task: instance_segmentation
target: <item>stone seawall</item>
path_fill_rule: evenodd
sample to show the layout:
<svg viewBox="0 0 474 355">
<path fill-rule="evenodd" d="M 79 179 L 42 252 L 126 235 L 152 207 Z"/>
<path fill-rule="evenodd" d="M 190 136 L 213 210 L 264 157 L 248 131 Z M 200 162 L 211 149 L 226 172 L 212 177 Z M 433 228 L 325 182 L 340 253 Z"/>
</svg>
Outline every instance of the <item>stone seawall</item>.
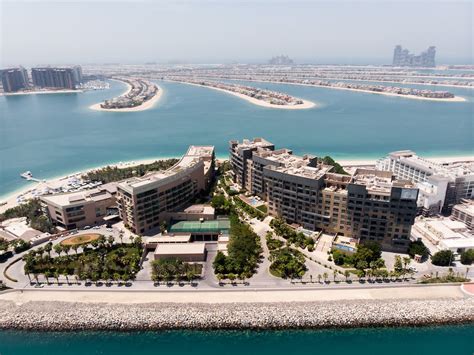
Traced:
<svg viewBox="0 0 474 355">
<path fill-rule="evenodd" d="M 474 297 L 463 299 L 409 300 L 380 300 L 316 302 L 270 303 L 242 303 L 214 304 L 194 303 L 190 304 L 166 303 L 126 304 L 56 302 L 42 302 L 36 301 L 18 305 L 10 301 L 0 301 L 0 329 L 47 330 L 154 330 L 177 329 L 250 329 L 345 328 L 387 326 L 420 326 L 424 325 L 474 323 Z"/>
</svg>

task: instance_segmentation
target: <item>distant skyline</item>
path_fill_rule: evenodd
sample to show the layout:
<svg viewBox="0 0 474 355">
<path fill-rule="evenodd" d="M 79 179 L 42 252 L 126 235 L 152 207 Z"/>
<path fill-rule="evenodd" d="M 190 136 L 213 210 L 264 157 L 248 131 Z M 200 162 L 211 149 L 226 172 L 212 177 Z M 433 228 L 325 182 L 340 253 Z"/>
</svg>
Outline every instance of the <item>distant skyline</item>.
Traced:
<svg viewBox="0 0 474 355">
<path fill-rule="evenodd" d="M 473 3 L 469 1 L 456 2 L 360 1 L 211 1 L 207 0 L 163 1 L 26 1 L 0 0 L 1 22 L 1 66 L 22 65 L 27 66 L 44 64 L 141 63 L 151 62 L 162 63 L 174 62 L 197 63 L 263 63 L 275 55 L 286 54 L 297 63 L 340 64 L 391 64 L 394 46 L 399 44 L 417 54 L 432 45 L 437 46 L 437 64 L 473 64 Z"/>
</svg>

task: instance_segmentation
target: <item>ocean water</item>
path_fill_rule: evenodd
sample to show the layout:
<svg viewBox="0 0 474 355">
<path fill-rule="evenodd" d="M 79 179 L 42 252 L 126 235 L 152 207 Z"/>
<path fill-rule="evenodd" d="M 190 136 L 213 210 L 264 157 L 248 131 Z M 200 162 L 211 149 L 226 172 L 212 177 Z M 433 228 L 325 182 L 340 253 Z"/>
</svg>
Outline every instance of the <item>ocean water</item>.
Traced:
<svg viewBox="0 0 474 355">
<path fill-rule="evenodd" d="M 288 147 L 298 154 L 331 155 L 336 158 L 378 158 L 394 150 L 411 149 L 427 156 L 473 154 L 473 89 L 448 88 L 454 93 L 467 98 L 467 102 L 453 103 L 423 101 L 329 89 L 269 83 L 248 83 L 257 86 L 282 91 L 317 103 L 318 107 L 306 110 L 286 110 L 263 108 L 228 94 L 209 89 L 175 83 L 161 82 L 164 94 L 157 106 L 147 111 L 127 113 L 98 112 L 88 109 L 90 105 L 118 95 L 125 90 L 125 85 L 113 81 L 110 90 L 71 94 L 35 95 L 0 97 L 0 197 L 29 184 L 18 176 L 22 172 L 29 169 L 37 178 L 50 178 L 109 163 L 143 158 L 181 156 L 190 144 L 215 145 L 218 156 L 226 156 L 228 140 L 263 136 L 280 147 Z"/>
<path fill-rule="evenodd" d="M 91 355 L 106 354 L 120 355 L 145 354 L 179 355 L 184 354 L 201 355 L 238 355 L 242 354 L 275 355 L 294 355 L 298 354 L 313 355 L 339 354 L 364 355 L 374 354 L 395 355 L 405 354 L 428 355 L 447 354 L 472 355 L 474 351 L 474 325 L 419 328 L 392 328 L 336 330 L 252 331 L 176 331 L 154 332 L 75 332 L 68 333 L 44 332 L 0 331 L 0 355 L 20 355 L 87 354 Z"/>
</svg>

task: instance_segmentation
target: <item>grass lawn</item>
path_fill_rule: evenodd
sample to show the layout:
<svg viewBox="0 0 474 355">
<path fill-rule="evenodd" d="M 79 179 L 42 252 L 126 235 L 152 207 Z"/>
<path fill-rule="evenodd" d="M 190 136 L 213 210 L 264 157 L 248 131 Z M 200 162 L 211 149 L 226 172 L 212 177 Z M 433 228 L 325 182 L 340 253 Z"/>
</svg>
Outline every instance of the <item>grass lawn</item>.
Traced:
<svg viewBox="0 0 474 355">
<path fill-rule="evenodd" d="M 92 242 L 92 241 L 97 240 L 100 236 L 100 234 L 96 233 L 90 233 L 88 234 L 84 234 L 71 237 L 68 238 L 60 242 L 61 245 L 71 245 L 69 246 L 76 245 L 80 245 Z"/>
</svg>

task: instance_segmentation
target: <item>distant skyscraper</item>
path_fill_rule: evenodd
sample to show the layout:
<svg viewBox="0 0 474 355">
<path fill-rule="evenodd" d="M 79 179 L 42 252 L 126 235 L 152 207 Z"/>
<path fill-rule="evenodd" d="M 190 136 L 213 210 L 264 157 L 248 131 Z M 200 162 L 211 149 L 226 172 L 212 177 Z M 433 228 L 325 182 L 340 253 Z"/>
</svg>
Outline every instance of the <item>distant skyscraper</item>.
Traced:
<svg viewBox="0 0 474 355">
<path fill-rule="evenodd" d="M 75 89 L 79 79 L 78 75 L 78 71 L 73 68 L 56 68 L 46 67 L 44 68 L 32 68 L 32 76 L 33 84 L 38 87 L 43 88 L 54 88 Z M 79 72 L 81 77 L 83 73 Z"/>
<path fill-rule="evenodd" d="M 4 92 L 15 92 L 22 89 L 27 88 L 29 84 L 28 74 L 25 68 L 21 67 L 17 67 L 19 68 L 14 68 L 2 70 L 0 74 L 2 82 Z"/>
<path fill-rule="evenodd" d="M 73 70 L 73 74 L 74 80 L 76 85 L 81 84 L 83 80 L 82 77 L 82 70 L 81 66 L 77 65 L 72 68 Z"/>
<path fill-rule="evenodd" d="M 403 66 L 426 67 L 435 67 L 435 61 L 436 49 L 434 46 L 430 46 L 427 50 L 418 55 L 411 54 L 407 49 L 403 49 L 401 45 L 397 45 L 394 50 L 393 59 L 393 66 Z"/>
<path fill-rule="evenodd" d="M 272 58 L 269 60 L 269 64 L 276 65 L 289 65 L 294 64 L 293 60 L 288 57 L 289 56 L 284 55 L 280 55 Z"/>
</svg>

